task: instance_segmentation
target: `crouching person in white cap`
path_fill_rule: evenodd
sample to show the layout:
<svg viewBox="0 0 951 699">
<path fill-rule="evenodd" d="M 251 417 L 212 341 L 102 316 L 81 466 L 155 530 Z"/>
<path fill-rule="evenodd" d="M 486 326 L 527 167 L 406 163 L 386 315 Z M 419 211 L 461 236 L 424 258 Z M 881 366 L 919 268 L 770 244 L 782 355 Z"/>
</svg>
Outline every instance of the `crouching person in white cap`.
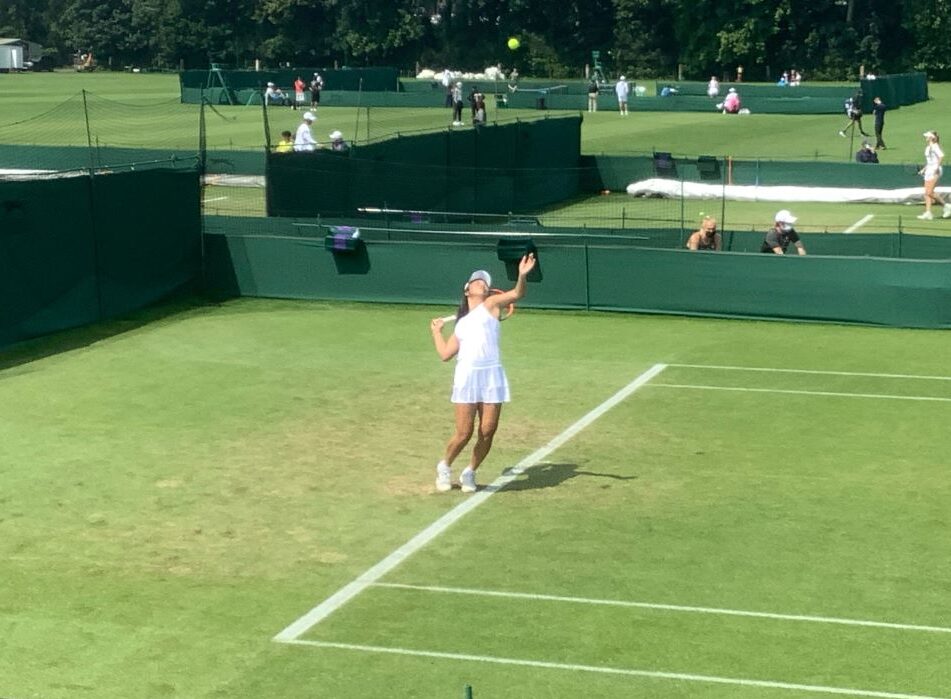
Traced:
<svg viewBox="0 0 951 699">
<path fill-rule="evenodd" d="M 790 243 L 794 244 L 799 255 L 806 255 L 806 250 L 793 226 L 798 219 L 790 211 L 784 209 L 776 213 L 774 227 L 767 233 L 761 248 L 761 252 L 781 255 L 785 254 Z"/>
<path fill-rule="evenodd" d="M 338 152 L 345 152 L 349 150 L 349 144 L 344 140 L 342 132 L 335 130 L 329 134 L 330 142 L 330 150 Z"/>
<path fill-rule="evenodd" d="M 316 118 L 312 111 L 307 111 L 302 116 L 302 122 L 298 127 L 295 135 L 294 146 L 294 150 L 300 152 L 310 152 L 315 151 L 318 146 L 318 142 L 313 137 L 311 127 Z"/>
<path fill-rule="evenodd" d="M 275 105 L 286 106 L 290 104 L 290 102 L 284 92 L 272 82 L 268 82 L 265 92 L 266 105 Z"/>
</svg>

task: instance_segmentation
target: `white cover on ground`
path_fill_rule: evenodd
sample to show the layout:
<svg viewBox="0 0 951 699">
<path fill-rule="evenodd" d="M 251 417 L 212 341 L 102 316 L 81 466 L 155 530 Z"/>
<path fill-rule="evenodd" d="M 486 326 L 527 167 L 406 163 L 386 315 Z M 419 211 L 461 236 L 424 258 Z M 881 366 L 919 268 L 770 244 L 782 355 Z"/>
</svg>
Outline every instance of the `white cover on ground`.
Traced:
<svg viewBox="0 0 951 699">
<path fill-rule="evenodd" d="M 726 185 L 679 181 L 659 178 L 654 178 L 628 184 L 627 193 L 633 196 L 699 199 L 725 199 L 733 201 L 814 202 L 831 202 L 835 203 L 850 202 L 888 203 L 922 202 L 923 198 L 923 186 L 898 189 L 876 189 L 788 186 Z M 937 187 L 938 193 L 951 193 L 951 187 Z"/>
</svg>

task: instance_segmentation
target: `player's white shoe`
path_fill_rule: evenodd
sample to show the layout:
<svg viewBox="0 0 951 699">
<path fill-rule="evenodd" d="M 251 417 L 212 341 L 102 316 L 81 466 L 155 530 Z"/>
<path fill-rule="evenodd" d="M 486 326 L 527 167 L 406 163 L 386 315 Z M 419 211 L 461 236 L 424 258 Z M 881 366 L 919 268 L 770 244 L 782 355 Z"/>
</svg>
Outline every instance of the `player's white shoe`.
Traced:
<svg viewBox="0 0 951 699">
<path fill-rule="evenodd" d="M 951 217 L 951 203 L 945 203 L 943 209 L 942 218 L 946 219 Z"/>
<path fill-rule="evenodd" d="M 444 492 L 450 491 L 452 487 L 451 476 L 451 468 L 441 461 L 437 466 L 437 475 L 435 484 L 437 491 Z"/>
<path fill-rule="evenodd" d="M 918 219 L 923 220 L 932 220 L 933 218 L 933 214 L 929 211 L 927 211 L 917 216 Z"/>
<path fill-rule="evenodd" d="M 472 493 L 476 492 L 477 488 L 475 477 L 475 471 L 468 467 L 461 472 L 459 480 L 462 492 L 468 493 Z"/>
</svg>

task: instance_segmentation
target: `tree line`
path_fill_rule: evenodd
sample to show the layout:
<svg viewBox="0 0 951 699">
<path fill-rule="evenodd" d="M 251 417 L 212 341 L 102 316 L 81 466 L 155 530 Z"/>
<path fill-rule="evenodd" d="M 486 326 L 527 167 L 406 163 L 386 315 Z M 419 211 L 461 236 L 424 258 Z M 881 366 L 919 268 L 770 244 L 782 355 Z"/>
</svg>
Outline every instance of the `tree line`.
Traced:
<svg viewBox="0 0 951 699">
<path fill-rule="evenodd" d="M 93 52 L 100 66 L 154 68 L 206 68 L 211 61 L 235 67 L 294 65 L 315 67 L 389 65 L 411 72 L 419 67 L 479 70 L 491 64 L 517 68 L 523 76 L 579 77 L 597 49 L 607 76 L 623 73 L 643 78 L 733 78 L 741 65 L 746 80 L 775 80 L 784 70 L 797 69 L 808 79 L 853 80 L 861 69 L 876 74 L 923 71 L 936 80 L 951 77 L 951 0 L 560 0 L 314 0 L 4 0 L 0 5 L 0 36 L 27 39 L 44 45 L 46 53 L 65 64 L 77 52 Z M 505 47 L 508 36 L 520 39 L 517 51 Z"/>
</svg>

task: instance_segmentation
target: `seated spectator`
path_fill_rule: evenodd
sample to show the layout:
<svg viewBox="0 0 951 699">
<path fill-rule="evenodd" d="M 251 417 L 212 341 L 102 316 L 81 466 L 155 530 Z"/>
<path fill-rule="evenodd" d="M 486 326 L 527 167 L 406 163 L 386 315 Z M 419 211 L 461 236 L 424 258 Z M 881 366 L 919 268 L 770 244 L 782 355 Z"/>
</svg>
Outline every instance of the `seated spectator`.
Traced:
<svg viewBox="0 0 951 699">
<path fill-rule="evenodd" d="M 275 105 L 286 106 L 291 104 L 286 94 L 272 82 L 268 82 L 265 92 L 265 100 L 267 105 Z"/>
<path fill-rule="evenodd" d="M 275 148 L 275 152 L 281 153 L 292 152 L 294 148 L 294 135 L 289 131 L 282 131 L 280 141 Z"/>
<path fill-rule="evenodd" d="M 664 86 L 661 91 L 660 96 L 665 97 L 673 96 L 677 94 L 678 90 L 676 88 L 669 86 Z"/>
<path fill-rule="evenodd" d="M 701 223 L 700 229 L 691 234 L 686 245 L 687 249 L 694 251 L 701 250 L 707 250 L 720 251 L 722 248 L 722 238 L 720 234 L 717 230 L 717 223 L 715 218 L 710 216 L 705 216 Z"/>
<path fill-rule="evenodd" d="M 728 93 L 722 105 L 723 114 L 738 114 L 740 110 L 741 106 L 740 98 L 735 88 L 730 87 Z"/>
<path fill-rule="evenodd" d="M 767 233 L 761 247 L 761 252 L 781 255 L 785 255 L 791 242 L 796 248 L 798 255 L 806 255 L 806 250 L 798 234 L 793 226 L 798 219 L 788 210 L 783 209 L 776 213 L 774 226 Z"/>
<path fill-rule="evenodd" d="M 869 163 L 878 164 L 879 162 L 878 156 L 875 150 L 868 140 L 864 140 L 861 149 L 855 154 L 855 160 L 860 163 Z"/>
<path fill-rule="evenodd" d="M 294 146 L 294 150 L 298 152 L 311 152 L 315 151 L 319 144 L 313 137 L 311 128 L 316 117 L 312 112 L 308 111 L 302 115 L 302 122 L 298 127 L 295 135 Z"/>
<path fill-rule="evenodd" d="M 344 139 L 342 134 L 339 130 L 335 130 L 329 134 L 330 142 L 330 150 L 338 152 L 345 152 L 349 150 L 350 146 Z"/>
<path fill-rule="evenodd" d="M 483 126 L 486 122 L 486 106 L 484 94 L 480 92 L 475 92 L 475 98 L 473 116 L 473 126 Z"/>
</svg>

